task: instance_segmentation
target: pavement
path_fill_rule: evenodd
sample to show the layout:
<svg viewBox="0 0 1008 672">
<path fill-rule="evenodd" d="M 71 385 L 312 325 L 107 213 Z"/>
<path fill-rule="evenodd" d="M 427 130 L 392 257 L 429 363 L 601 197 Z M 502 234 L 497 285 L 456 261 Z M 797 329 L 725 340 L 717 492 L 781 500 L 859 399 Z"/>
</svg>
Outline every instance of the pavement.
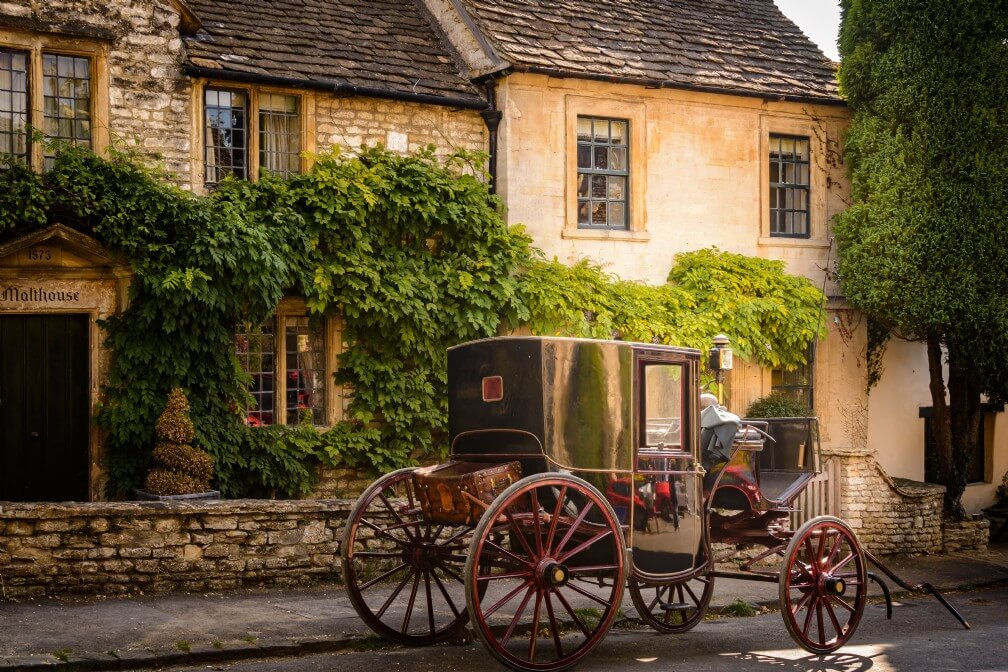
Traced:
<svg viewBox="0 0 1008 672">
<path fill-rule="evenodd" d="M 94 597 L 0 602 L 0 670 L 72 669 L 77 670 L 102 670 L 156 668 L 373 648 L 379 642 L 354 611 L 341 586 L 331 584 L 299 589 L 236 590 L 218 593 L 141 595 L 129 598 Z M 885 558 L 886 564 L 908 583 L 928 582 L 947 593 L 1008 583 L 1008 544 L 998 544 L 983 552 L 967 552 L 926 556 Z M 776 608 L 778 585 L 718 578 L 710 610 L 724 610 L 738 599 L 765 609 Z M 935 602 L 936 618 L 952 618 Z M 629 617 L 635 613 L 627 595 L 623 607 Z M 902 593 L 890 583 L 897 600 Z M 872 595 L 882 595 L 872 584 Z"/>
</svg>

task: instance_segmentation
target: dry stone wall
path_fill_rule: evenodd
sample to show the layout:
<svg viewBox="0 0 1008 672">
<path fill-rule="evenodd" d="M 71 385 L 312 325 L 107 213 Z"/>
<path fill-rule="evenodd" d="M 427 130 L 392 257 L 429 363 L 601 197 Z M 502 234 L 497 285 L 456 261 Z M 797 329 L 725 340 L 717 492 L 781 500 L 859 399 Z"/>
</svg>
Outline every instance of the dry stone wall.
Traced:
<svg viewBox="0 0 1008 672">
<path fill-rule="evenodd" d="M 828 453 L 824 450 L 824 457 L 839 461 L 841 517 L 851 525 L 863 545 L 874 554 L 917 553 L 933 553 L 942 550 L 942 502 L 944 486 L 890 478 L 876 462 L 871 452 L 866 450 L 846 450 Z"/>
<path fill-rule="evenodd" d="M 7 502 L 0 505 L 0 583 L 3 598 L 76 594 L 120 594 L 137 592 L 218 590 L 246 586 L 286 586 L 339 578 L 338 545 L 352 500 L 232 500 L 211 502 L 176 502 L 24 504 Z"/>
<path fill-rule="evenodd" d="M 983 550 L 987 548 L 990 534 L 990 521 L 986 519 L 977 519 L 958 522 L 945 521 L 943 525 L 943 551 L 949 553 L 963 551 Z"/>
</svg>

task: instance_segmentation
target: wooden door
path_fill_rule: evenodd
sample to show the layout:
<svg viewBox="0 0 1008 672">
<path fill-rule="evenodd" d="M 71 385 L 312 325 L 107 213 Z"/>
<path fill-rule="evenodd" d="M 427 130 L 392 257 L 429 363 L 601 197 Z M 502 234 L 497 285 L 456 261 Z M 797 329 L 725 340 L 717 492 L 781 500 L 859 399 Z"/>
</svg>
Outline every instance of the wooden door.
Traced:
<svg viewBox="0 0 1008 672">
<path fill-rule="evenodd" d="M 89 316 L 70 314 L 0 315 L 0 500 L 23 501 L 86 501 L 88 497 L 89 439 Z"/>
</svg>

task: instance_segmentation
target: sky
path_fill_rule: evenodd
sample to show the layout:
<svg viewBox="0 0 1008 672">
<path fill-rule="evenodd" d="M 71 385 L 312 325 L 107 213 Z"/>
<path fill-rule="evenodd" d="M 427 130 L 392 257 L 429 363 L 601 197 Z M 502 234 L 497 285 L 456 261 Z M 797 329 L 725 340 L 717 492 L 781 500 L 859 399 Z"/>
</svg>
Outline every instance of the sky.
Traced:
<svg viewBox="0 0 1008 672">
<path fill-rule="evenodd" d="M 839 0 L 775 0 L 777 5 L 785 15 L 798 25 L 811 40 L 818 45 L 825 55 L 835 61 L 839 60 L 836 43 L 839 27 L 840 17 Z"/>
</svg>

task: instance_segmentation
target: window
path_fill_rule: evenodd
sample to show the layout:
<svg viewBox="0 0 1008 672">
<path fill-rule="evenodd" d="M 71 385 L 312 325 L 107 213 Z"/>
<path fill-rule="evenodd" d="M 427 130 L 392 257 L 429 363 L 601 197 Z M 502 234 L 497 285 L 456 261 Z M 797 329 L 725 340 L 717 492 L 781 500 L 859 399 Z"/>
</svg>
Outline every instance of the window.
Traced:
<svg viewBox="0 0 1008 672">
<path fill-rule="evenodd" d="M 771 134 L 769 140 L 769 171 L 770 235 L 784 237 L 810 237 L 810 141 L 808 137 Z"/>
<path fill-rule="evenodd" d="M 247 325 L 235 335 L 236 353 L 243 371 L 251 377 L 249 391 L 254 401 L 245 414 L 245 422 L 252 426 L 279 424 L 295 425 L 305 420 L 317 426 L 329 424 L 327 399 L 329 395 L 327 319 L 302 315 L 282 314 L 269 319 L 261 325 Z M 283 381 L 283 388 L 277 388 L 277 381 Z"/>
<path fill-rule="evenodd" d="M 644 367 L 644 401 L 643 406 L 645 434 L 643 441 L 645 446 L 657 446 L 677 449 L 681 448 L 682 392 L 682 366 L 677 364 L 649 364 Z"/>
<path fill-rule="evenodd" d="M 74 49 L 82 49 L 90 53 L 71 53 L 63 51 L 58 39 L 52 36 L 21 36 L 5 33 L 3 37 L 17 43 L 0 45 L 0 154 L 13 156 L 36 168 L 52 166 L 54 149 L 41 143 L 32 143 L 29 132 L 31 128 L 39 129 L 47 140 L 56 140 L 93 149 L 101 149 L 105 143 L 104 136 L 96 143 L 96 132 L 104 124 L 95 124 L 96 118 L 107 118 L 107 104 L 95 98 L 95 84 L 99 59 L 104 65 L 104 51 L 74 42 Z"/>
<path fill-rule="evenodd" d="M 773 369 L 771 373 L 771 391 L 783 393 L 798 400 L 810 409 L 813 407 L 813 394 L 812 377 L 814 350 L 811 344 L 806 353 L 806 364 L 800 365 L 793 370 L 789 371 L 782 369 Z"/>
<path fill-rule="evenodd" d="M 629 219 L 629 134 L 630 126 L 628 120 L 578 116 L 577 121 L 577 164 L 578 228 L 627 230 Z"/>
<path fill-rule="evenodd" d="M 986 469 L 988 456 L 992 450 L 990 434 L 984 430 L 989 421 L 993 422 L 993 414 L 1004 410 L 1001 404 L 983 403 L 981 407 L 981 414 L 976 445 L 967 478 L 967 483 L 977 483 L 987 481 Z M 920 407 L 919 415 L 925 421 L 924 442 L 924 450 L 925 482 L 938 483 L 938 465 L 932 417 L 933 413 L 933 407 Z"/>
<path fill-rule="evenodd" d="M 301 98 L 295 95 L 212 87 L 206 87 L 203 94 L 204 114 L 204 145 L 205 185 L 211 186 L 228 176 L 241 179 L 262 175 L 267 170 L 288 177 L 301 172 L 302 137 Z"/>
<path fill-rule="evenodd" d="M 0 154 L 12 155 L 23 160 L 28 161 L 28 151 L 27 126 L 29 122 L 28 61 L 28 53 L 5 49 L 0 49 Z"/>
</svg>

